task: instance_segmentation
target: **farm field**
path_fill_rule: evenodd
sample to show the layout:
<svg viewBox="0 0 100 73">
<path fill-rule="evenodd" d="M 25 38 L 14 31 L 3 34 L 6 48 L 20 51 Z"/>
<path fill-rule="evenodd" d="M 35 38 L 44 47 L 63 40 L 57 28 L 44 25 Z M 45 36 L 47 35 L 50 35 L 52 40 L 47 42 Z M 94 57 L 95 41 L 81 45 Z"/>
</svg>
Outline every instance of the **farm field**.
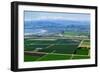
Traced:
<svg viewBox="0 0 100 73">
<path fill-rule="evenodd" d="M 24 57 L 24 61 L 26 62 L 37 61 L 43 61 L 58 60 L 69 60 L 74 59 L 72 60 L 77 59 L 89 59 L 90 57 L 89 53 L 90 49 L 90 41 L 86 39 L 87 40 L 73 39 L 67 39 L 63 38 L 55 39 L 40 39 L 42 38 L 38 39 L 26 38 L 24 40 L 24 55 L 25 53 Z"/>
</svg>

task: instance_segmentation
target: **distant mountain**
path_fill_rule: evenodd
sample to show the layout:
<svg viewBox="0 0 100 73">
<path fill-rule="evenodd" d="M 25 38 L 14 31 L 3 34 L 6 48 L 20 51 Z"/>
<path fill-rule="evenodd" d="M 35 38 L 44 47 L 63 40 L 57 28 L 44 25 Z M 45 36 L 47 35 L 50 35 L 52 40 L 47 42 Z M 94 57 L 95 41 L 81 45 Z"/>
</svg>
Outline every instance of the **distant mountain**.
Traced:
<svg viewBox="0 0 100 73">
<path fill-rule="evenodd" d="M 90 30 L 90 23 L 85 21 L 72 21 L 58 20 L 53 21 L 55 20 L 41 20 L 39 21 L 25 21 L 24 30 L 25 28 L 25 34 L 30 33 L 34 35 L 41 35 L 39 34 L 43 35 L 47 34 L 58 33 L 64 31 L 79 32 L 89 32 Z"/>
</svg>

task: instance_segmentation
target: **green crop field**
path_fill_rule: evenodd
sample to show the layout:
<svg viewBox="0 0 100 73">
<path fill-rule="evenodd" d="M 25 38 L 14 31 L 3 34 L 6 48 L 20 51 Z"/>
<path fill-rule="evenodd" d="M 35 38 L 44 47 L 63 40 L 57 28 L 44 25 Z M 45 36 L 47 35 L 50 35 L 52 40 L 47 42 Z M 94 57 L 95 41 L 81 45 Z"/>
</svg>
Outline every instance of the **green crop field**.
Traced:
<svg viewBox="0 0 100 73">
<path fill-rule="evenodd" d="M 36 39 L 26 38 L 28 39 L 24 39 L 24 51 L 27 52 L 23 54 L 25 54 L 24 56 L 24 60 L 25 62 L 36 61 L 43 61 L 58 60 L 64 60 L 79 59 L 86 59 L 90 58 L 89 51 L 90 51 L 90 47 L 89 48 L 85 47 L 82 47 L 85 45 L 90 46 L 90 42 L 89 40 L 84 40 L 68 39 L 63 38 L 61 39 Z M 26 54 L 27 53 L 29 54 Z"/>
<path fill-rule="evenodd" d="M 88 36 L 89 32 L 64 32 L 64 36 L 78 36 L 83 35 Z"/>
</svg>

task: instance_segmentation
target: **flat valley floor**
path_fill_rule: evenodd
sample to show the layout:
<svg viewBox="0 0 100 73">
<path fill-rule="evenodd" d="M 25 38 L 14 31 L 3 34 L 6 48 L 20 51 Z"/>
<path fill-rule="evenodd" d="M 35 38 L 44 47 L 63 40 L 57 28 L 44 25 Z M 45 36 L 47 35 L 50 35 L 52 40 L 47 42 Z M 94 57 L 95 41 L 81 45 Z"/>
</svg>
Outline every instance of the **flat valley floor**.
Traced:
<svg viewBox="0 0 100 73">
<path fill-rule="evenodd" d="M 57 38 L 53 37 L 52 38 L 48 37 L 44 38 L 43 37 L 41 38 L 25 38 L 24 41 L 24 49 L 25 47 L 24 52 L 24 61 L 26 62 L 39 61 L 43 61 L 58 60 L 67 60 L 82 59 L 89 59 L 90 57 L 90 40 L 88 39 L 82 39 L 81 37 L 75 38 L 76 37 L 72 38 L 68 38 L 68 37 L 66 38 L 62 37 L 64 38 L 55 37 Z"/>
</svg>

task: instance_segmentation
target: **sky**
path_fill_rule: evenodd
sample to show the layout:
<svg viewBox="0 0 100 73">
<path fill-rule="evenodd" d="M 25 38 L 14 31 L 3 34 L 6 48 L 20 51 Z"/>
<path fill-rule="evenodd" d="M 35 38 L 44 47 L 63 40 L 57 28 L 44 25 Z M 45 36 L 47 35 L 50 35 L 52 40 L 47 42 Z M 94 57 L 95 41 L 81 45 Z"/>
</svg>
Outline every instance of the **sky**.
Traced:
<svg viewBox="0 0 100 73">
<path fill-rule="evenodd" d="M 84 13 L 71 13 L 57 12 L 44 12 L 40 11 L 42 12 L 36 11 L 24 11 L 24 17 L 25 21 L 30 21 L 43 20 L 66 20 L 79 21 L 90 21 L 90 14 Z"/>
</svg>

